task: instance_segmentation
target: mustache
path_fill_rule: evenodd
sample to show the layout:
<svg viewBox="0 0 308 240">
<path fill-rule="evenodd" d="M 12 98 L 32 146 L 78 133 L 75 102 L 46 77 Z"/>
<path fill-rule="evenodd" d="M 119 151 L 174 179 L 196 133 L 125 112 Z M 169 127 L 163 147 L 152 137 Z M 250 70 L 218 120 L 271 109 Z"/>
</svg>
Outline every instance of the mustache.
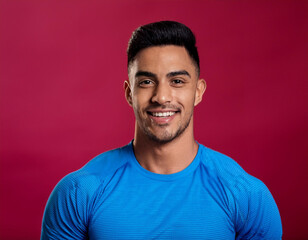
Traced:
<svg viewBox="0 0 308 240">
<path fill-rule="evenodd" d="M 178 106 L 173 104 L 154 104 L 150 106 L 149 106 L 145 109 L 146 111 L 157 110 L 159 109 L 160 110 L 168 109 L 176 111 L 180 111 L 182 109 Z"/>
</svg>

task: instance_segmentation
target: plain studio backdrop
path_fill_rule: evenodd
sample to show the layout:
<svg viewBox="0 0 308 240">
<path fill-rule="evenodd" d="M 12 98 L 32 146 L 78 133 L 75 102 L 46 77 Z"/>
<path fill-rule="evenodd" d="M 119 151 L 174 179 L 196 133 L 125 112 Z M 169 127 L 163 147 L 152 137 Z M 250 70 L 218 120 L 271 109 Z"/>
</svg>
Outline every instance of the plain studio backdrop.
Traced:
<svg viewBox="0 0 308 240">
<path fill-rule="evenodd" d="M 127 144 L 133 138 L 134 126 L 134 114 L 124 99 L 123 82 L 127 79 L 126 62 L 126 46 L 132 31 L 140 25 L 161 20 L 176 20 L 188 25 L 196 34 L 201 63 L 201 75 L 207 82 L 208 87 L 202 103 L 195 109 L 195 137 L 200 143 L 226 154 L 233 158 L 249 173 L 263 180 L 272 193 L 280 210 L 283 225 L 284 239 L 307 239 L 308 193 L 307 189 L 308 145 L 308 1 L 274 1 L 270 0 L 240 1 L 215 0 L 210 1 L 184 0 L 132 0 L 84 1 L 76 0 L 36 1 L 0 0 L 0 138 L 1 157 L 0 174 L 0 213 L 1 221 L 0 238 L 6 240 L 30 240 L 39 238 L 43 211 L 49 195 L 57 182 L 65 175 L 79 168 L 96 155 L 107 150 Z"/>
</svg>

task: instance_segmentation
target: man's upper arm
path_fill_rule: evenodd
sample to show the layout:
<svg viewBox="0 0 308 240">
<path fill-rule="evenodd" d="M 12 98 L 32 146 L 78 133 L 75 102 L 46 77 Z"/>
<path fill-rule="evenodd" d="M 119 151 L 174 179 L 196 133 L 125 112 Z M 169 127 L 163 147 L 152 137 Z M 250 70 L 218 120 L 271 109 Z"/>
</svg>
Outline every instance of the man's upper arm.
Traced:
<svg viewBox="0 0 308 240">
<path fill-rule="evenodd" d="M 53 239 L 86 239 L 86 220 L 88 216 L 86 197 L 81 188 L 76 182 L 70 174 L 59 182 L 51 194 L 47 203 L 44 214 L 42 226 L 41 238 L 42 240 Z"/>
<path fill-rule="evenodd" d="M 237 234 L 237 239 L 269 239 L 273 240 L 282 238 L 282 229 L 281 220 L 278 208 L 270 192 L 266 186 L 262 182 L 258 180 L 256 185 L 254 183 L 253 188 L 245 194 L 243 192 L 239 194 L 238 203 L 239 208 L 237 219 L 238 219 Z"/>
</svg>

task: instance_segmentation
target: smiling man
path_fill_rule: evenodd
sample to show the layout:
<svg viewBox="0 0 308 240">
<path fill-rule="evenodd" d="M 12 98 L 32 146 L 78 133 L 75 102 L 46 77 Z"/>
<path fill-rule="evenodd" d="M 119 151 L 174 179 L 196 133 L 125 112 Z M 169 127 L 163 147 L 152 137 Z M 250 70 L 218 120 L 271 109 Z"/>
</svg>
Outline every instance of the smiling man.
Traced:
<svg viewBox="0 0 308 240">
<path fill-rule="evenodd" d="M 68 175 L 60 181 L 49 198 L 44 215 L 41 239 L 222 239 L 281 239 L 282 233 L 281 222 L 278 209 L 272 196 L 267 188 L 261 181 L 246 173 L 235 161 L 196 142 L 193 133 L 193 109 L 201 100 L 206 88 L 205 80 L 199 78 L 199 59 L 194 36 L 190 29 L 178 22 L 163 21 L 142 26 L 134 31 L 128 46 L 128 72 L 129 80 L 125 81 L 125 96 L 129 105 L 133 108 L 136 120 L 134 140 L 126 146 L 102 154 L 93 159 L 81 169 Z"/>
<path fill-rule="evenodd" d="M 182 170 L 192 162 L 198 150 L 198 145 L 195 141 L 193 135 L 193 108 L 201 101 L 206 85 L 204 79 L 198 79 L 198 66 L 190 56 L 184 46 L 166 45 L 148 47 L 142 50 L 128 63 L 129 81 L 125 81 L 126 97 L 129 104 L 133 107 L 136 118 L 134 149 L 136 157 L 139 163 L 147 169 L 158 174 L 171 174 Z"/>
</svg>

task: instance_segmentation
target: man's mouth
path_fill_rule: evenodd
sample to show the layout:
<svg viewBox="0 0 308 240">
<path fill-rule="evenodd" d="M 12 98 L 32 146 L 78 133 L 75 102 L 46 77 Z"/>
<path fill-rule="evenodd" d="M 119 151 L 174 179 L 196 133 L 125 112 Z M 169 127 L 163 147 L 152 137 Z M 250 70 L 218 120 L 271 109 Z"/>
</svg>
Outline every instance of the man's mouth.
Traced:
<svg viewBox="0 0 308 240">
<path fill-rule="evenodd" d="M 154 112 L 148 111 L 147 113 L 155 117 L 168 117 L 172 116 L 176 113 L 178 112 L 175 111 L 170 111 L 164 112 L 166 111 L 162 112 Z"/>
<path fill-rule="evenodd" d="M 152 110 L 147 111 L 147 113 L 152 121 L 158 125 L 162 126 L 166 126 L 166 124 L 169 124 L 176 116 L 176 114 L 180 112 L 180 110 L 168 109 L 160 110 L 156 109 L 152 109 Z"/>
</svg>

